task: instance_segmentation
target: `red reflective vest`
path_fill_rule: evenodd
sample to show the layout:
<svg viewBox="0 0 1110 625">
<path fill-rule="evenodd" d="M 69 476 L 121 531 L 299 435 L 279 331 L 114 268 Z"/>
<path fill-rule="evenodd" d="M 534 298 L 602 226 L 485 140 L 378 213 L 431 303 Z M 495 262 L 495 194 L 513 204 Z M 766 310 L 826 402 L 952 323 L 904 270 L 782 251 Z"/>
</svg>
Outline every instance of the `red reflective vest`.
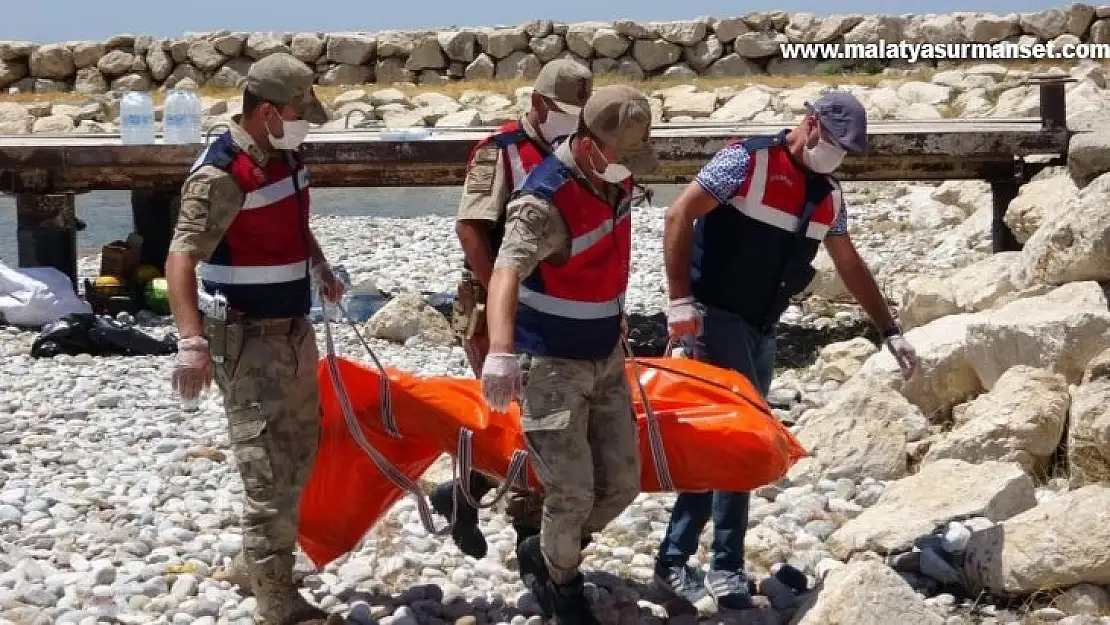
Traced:
<svg viewBox="0 0 1110 625">
<path fill-rule="evenodd" d="M 546 154 L 527 133 L 519 121 L 512 121 L 502 125 L 493 133 L 478 142 L 468 158 L 468 164 L 473 165 L 475 156 L 478 150 L 491 144 L 500 149 L 503 157 L 502 164 L 509 182 L 510 193 L 521 185 L 528 173 L 544 159 Z M 496 256 L 504 233 L 505 207 L 501 205 L 499 218 L 489 232 L 490 246 Z M 464 266 L 470 270 L 469 264 L 464 260 Z"/>
<path fill-rule="evenodd" d="M 309 182 L 306 168 L 295 154 L 271 158 L 265 166 L 259 167 L 248 153 L 236 145 L 229 131 L 211 144 L 194 166 L 194 170 L 204 165 L 211 165 L 228 172 L 244 193 L 243 203 L 210 259 L 198 266 L 198 274 L 206 291 L 224 293 L 230 308 L 249 318 L 281 318 L 307 315 L 311 305 L 309 270 Z M 295 167 L 296 184 L 292 175 Z"/>
<path fill-rule="evenodd" d="M 610 355 L 620 339 L 620 321 L 629 277 L 631 238 L 631 177 L 624 182 L 625 199 L 616 210 L 589 191 L 556 155 L 547 158 L 528 175 L 518 194 L 530 193 L 551 202 L 564 220 L 571 240 L 570 256 L 559 265 L 546 260 L 540 262 L 536 270 L 521 282 L 515 326 L 515 342 L 517 351 L 534 355 L 578 359 L 603 359 Z"/>
<path fill-rule="evenodd" d="M 812 260 L 842 207 L 840 185 L 830 176 L 810 172 L 795 163 L 784 144 L 785 136 L 783 132 L 773 136 L 753 138 L 742 142 L 750 157 L 748 172 L 734 196 L 697 220 L 695 224 L 691 274 L 693 293 L 701 303 L 739 315 L 760 332 L 770 332 L 794 295 L 802 291 L 813 277 Z"/>
</svg>

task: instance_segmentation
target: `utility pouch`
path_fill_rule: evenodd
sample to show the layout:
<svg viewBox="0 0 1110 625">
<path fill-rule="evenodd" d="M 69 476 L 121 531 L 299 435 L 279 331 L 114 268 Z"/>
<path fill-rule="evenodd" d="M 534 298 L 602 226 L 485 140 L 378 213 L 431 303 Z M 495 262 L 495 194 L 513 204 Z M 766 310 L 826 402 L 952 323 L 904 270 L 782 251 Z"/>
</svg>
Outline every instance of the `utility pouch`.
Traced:
<svg viewBox="0 0 1110 625">
<path fill-rule="evenodd" d="M 207 336 L 211 358 L 214 363 L 222 364 L 225 360 L 227 353 L 227 340 L 228 326 L 226 322 L 208 317 L 204 320 L 205 334 Z"/>
</svg>

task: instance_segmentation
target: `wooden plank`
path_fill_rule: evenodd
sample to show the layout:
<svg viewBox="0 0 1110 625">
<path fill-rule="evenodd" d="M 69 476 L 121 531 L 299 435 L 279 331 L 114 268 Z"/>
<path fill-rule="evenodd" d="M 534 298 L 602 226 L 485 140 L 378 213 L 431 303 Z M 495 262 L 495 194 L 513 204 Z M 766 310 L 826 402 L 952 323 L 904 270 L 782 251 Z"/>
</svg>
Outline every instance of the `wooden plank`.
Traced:
<svg viewBox="0 0 1110 625">
<path fill-rule="evenodd" d="M 875 122 L 869 127 L 870 154 L 865 158 L 848 157 L 837 174 L 844 180 L 904 180 L 993 178 L 1010 175 L 1016 157 L 1036 155 L 1064 156 L 1068 141 L 1067 129 L 1044 130 L 1038 118 L 989 120 L 976 119 Z M 179 186 L 202 149 L 202 145 L 120 145 L 117 135 L 29 135 L 0 137 L 0 191 L 71 190 L 79 191 Z M 311 166 L 313 186 L 371 187 L 376 186 L 449 186 L 462 184 L 465 160 L 475 142 L 493 129 L 432 129 L 425 139 L 398 141 L 379 130 L 326 131 L 311 134 L 304 148 L 305 159 Z M 658 126 L 652 134 L 662 166 L 657 173 L 641 180 L 646 183 L 682 183 L 691 179 L 708 159 L 731 139 L 780 131 L 782 124 L 696 124 Z"/>
</svg>

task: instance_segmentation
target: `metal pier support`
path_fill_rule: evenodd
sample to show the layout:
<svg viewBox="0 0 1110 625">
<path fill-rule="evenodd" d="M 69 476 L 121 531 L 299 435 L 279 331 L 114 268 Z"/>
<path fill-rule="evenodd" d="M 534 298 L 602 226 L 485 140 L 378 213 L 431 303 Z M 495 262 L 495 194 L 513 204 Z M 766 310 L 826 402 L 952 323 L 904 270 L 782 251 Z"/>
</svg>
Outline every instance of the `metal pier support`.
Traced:
<svg viewBox="0 0 1110 625">
<path fill-rule="evenodd" d="M 1012 200 L 1017 197 L 1021 186 L 1029 179 L 1021 159 L 1015 161 L 1015 171 L 1011 178 L 990 181 L 992 196 L 992 248 L 994 252 L 1019 251 L 1023 247 L 1017 241 L 1004 219 Z M 1039 86 L 1039 103 L 1042 128 L 1047 131 L 1067 132 L 1066 84 L 1077 81 L 1066 75 L 1032 75 L 1026 83 Z"/>
<path fill-rule="evenodd" d="M 140 256 L 140 264 L 154 266 L 164 273 L 164 268 L 180 205 L 180 195 L 178 189 L 149 189 L 143 188 L 131 190 L 131 203 L 134 228 L 143 240 Z"/>
<path fill-rule="evenodd" d="M 21 193 L 16 196 L 18 264 L 21 268 L 47 266 L 56 268 L 67 275 L 77 291 L 77 225 L 75 213 L 75 193 L 38 194 Z"/>
<path fill-rule="evenodd" d="M 992 206 L 993 210 L 991 234 L 992 240 L 992 249 L 994 253 L 1009 251 L 1020 251 L 1022 247 L 1004 220 L 1005 215 L 1012 200 L 1017 197 L 1021 184 L 1025 181 L 1018 179 L 991 181 L 990 185 L 992 197 Z"/>
</svg>

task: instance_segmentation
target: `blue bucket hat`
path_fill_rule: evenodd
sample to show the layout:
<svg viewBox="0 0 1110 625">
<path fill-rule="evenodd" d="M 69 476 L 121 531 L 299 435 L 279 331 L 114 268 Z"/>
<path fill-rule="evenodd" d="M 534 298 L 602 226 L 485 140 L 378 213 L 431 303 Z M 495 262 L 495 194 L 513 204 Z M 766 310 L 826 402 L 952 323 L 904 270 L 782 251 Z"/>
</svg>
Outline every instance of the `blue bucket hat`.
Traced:
<svg viewBox="0 0 1110 625">
<path fill-rule="evenodd" d="M 816 115 L 821 124 L 839 146 L 853 154 L 862 155 L 868 153 L 867 130 L 867 115 L 863 106 L 857 98 L 849 92 L 831 89 L 813 103 L 806 103 L 807 110 Z"/>
</svg>

